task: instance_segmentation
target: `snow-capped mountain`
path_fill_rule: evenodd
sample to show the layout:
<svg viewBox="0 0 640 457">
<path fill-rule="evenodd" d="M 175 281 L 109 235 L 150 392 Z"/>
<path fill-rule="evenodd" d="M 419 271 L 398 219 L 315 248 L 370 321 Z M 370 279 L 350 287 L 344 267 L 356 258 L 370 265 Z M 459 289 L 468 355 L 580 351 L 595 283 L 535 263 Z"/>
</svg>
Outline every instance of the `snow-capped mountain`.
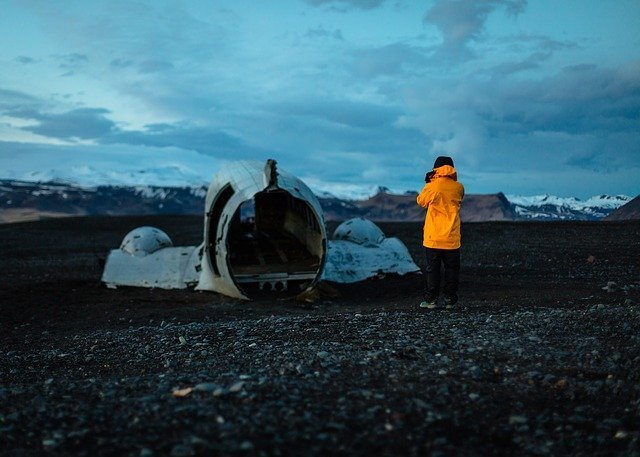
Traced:
<svg viewBox="0 0 640 457">
<path fill-rule="evenodd" d="M 18 180 L 32 182 L 63 182 L 84 187 L 107 186 L 111 185 L 130 186 L 140 185 L 162 187 L 180 187 L 197 186 L 209 183 L 212 176 L 222 163 L 216 158 L 191 151 L 177 151 L 172 148 L 142 148 L 133 154 L 129 148 L 114 144 L 106 151 L 96 149 L 90 146 L 82 146 L 63 148 L 55 154 L 46 154 L 40 151 L 31 155 L 24 153 L 7 154 L 0 156 L 0 180 Z"/>
<path fill-rule="evenodd" d="M 319 198 L 336 199 L 351 201 L 355 201 L 366 200 L 373 197 L 381 192 L 400 195 L 405 193 L 397 189 L 392 190 L 387 187 L 374 185 L 328 182 L 321 182 L 314 179 L 306 179 L 303 177 L 302 179 Z"/>
<path fill-rule="evenodd" d="M 524 219 L 555 220 L 596 220 L 604 217 L 619 207 L 629 202 L 633 198 L 623 195 L 612 196 L 606 195 L 599 195 L 583 200 L 573 197 L 559 197 L 551 195 L 522 196 L 512 195 L 506 195 L 508 199 L 519 218 Z"/>
<path fill-rule="evenodd" d="M 0 180 L 0 223 L 54 217 L 94 215 L 137 215 L 154 214 L 203 215 L 207 185 L 203 184 L 179 186 L 127 185 L 111 185 L 83 186 L 66 182 L 32 182 L 16 180 Z M 629 201 L 630 197 L 602 195 L 583 200 L 546 195 L 529 197 L 523 196 L 505 196 L 501 193 L 489 195 L 467 195 L 463 203 L 461 215 L 463 221 L 470 222 L 517 220 L 596 220 L 602 218 Z M 384 187 L 376 187 L 363 194 L 355 193 L 361 198 L 354 198 L 354 194 L 339 192 L 343 199 L 326 190 L 318 195 L 327 220 L 342 220 L 360 216 L 379 221 L 421 221 L 424 217 L 424 210 L 415 204 L 415 192 L 395 193 Z"/>
<path fill-rule="evenodd" d="M 179 165 L 168 165 L 166 166 L 123 170 L 107 169 L 100 170 L 90 166 L 82 166 L 72 167 L 68 170 L 52 169 L 44 171 L 33 171 L 22 174 L 18 179 L 28 182 L 47 182 L 62 183 L 89 188 L 99 186 L 134 186 L 159 187 L 163 186 L 172 187 L 197 187 L 208 183 L 209 177 Z"/>
<path fill-rule="evenodd" d="M 156 214 L 203 214 L 207 186 L 168 187 L 146 186 L 109 186 L 83 187 L 67 183 L 37 183 L 13 180 L 0 180 L 0 222 L 12 222 L 53 217 L 84 216 L 91 215 L 133 215 Z"/>
</svg>

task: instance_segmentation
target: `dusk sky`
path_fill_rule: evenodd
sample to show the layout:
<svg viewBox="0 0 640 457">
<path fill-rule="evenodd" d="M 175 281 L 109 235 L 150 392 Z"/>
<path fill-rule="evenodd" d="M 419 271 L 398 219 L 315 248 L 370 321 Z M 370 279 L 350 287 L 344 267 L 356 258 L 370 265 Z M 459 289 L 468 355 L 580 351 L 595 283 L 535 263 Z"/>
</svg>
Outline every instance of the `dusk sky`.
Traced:
<svg viewBox="0 0 640 457">
<path fill-rule="evenodd" d="M 640 2 L 636 0 L 432 0 L 148 1 L 0 1 L 0 178 L 75 177 L 84 182 L 107 180 L 163 184 L 161 178 L 206 182 L 221 164 L 231 160 L 276 158 L 280 166 L 305 180 L 313 189 L 340 192 L 382 185 L 398 191 L 421 189 L 424 175 L 438 155 L 452 155 L 467 193 L 551 194 L 584 198 L 595 194 L 640 194 Z"/>
</svg>

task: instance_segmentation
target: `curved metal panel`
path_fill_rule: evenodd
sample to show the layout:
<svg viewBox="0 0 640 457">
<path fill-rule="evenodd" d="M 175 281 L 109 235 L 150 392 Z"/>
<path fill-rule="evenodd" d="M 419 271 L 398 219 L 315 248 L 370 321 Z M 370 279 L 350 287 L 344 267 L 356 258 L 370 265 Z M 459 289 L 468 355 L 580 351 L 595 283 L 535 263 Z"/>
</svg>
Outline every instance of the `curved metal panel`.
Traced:
<svg viewBox="0 0 640 457">
<path fill-rule="evenodd" d="M 306 223 L 319 233 L 320 240 L 318 248 L 320 261 L 311 283 L 318 280 L 322 272 L 326 258 L 326 234 L 322 209 L 317 198 L 304 182 L 285 171 L 277 170 L 273 160 L 268 160 L 265 164 L 255 161 L 241 161 L 228 164 L 219 170 L 214 176 L 208 189 L 205 206 L 204 257 L 197 290 L 211 290 L 235 297 L 247 299 L 247 295 L 239 285 L 239 282 L 256 281 L 266 282 L 259 276 L 243 275 L 242 279 L 236 279 L 229 266 L 229 241 L 231 223 L 243 203 L 253 199 L 258 193 L 284 191 L 292 197 L 305 203 L 311 212 L 311 216 Z M 227 188 L 233 188 L 233 194 L 224 204 L 222 210 L 214 208 Z M 289 278 L 289 273 L 274 271 L 267 276 Z M 301 276 L 292 275 L 298 280 Z"/>
</svg>

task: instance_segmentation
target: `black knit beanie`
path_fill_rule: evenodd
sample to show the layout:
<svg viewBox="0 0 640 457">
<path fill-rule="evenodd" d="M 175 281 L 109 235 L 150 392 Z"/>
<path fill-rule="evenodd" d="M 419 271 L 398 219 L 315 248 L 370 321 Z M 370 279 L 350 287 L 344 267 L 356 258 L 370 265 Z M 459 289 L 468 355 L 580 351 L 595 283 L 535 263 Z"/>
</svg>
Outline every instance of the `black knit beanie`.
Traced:
<svg viewBox="0 0 640 457">
<path fill-rule="evenodd" d="M 452 167 L 454 166 L 452 158 L 447 156 L 438 156 L 434 163 L 433 169 L 438 168 L 445 165 L 448 165 Z"/>
</svg>

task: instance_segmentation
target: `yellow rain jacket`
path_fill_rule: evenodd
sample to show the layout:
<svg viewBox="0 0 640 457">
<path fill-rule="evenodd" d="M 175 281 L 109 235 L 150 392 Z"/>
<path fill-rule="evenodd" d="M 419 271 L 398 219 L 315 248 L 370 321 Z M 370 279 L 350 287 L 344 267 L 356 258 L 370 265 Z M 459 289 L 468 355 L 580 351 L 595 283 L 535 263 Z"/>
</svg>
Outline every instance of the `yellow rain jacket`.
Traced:
<svg viewBox="0 0 640 457">
<path fill-rule="evenodd" d="M 434 174 L 430 182 L 425 185 L 417 198 L 417 204 L 427 209 L 424 226 L 424 232 L 423 245 L 428 248 L 447 249 L 458 249 L 461 245 L 460 221 L 459 212 L 461 203 L 464 196 L 464 186 L 457 182 L 457 171 L 451 166 L 445 165 L 434 169 Z"/>
</svg>

